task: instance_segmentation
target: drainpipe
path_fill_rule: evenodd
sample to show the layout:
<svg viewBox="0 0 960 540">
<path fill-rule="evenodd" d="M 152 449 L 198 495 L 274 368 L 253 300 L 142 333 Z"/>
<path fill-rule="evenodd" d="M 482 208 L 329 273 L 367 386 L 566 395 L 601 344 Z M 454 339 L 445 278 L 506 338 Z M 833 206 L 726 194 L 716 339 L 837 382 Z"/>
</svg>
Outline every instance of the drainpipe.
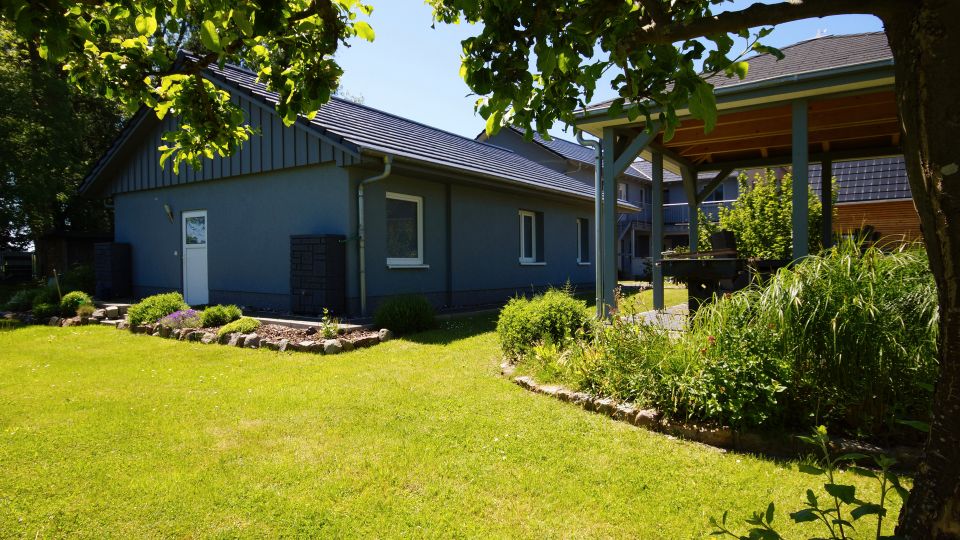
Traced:
<svg viewBox="0 0 960 540">
<path fill-rule="evenodd" d="M 601 146 L 598 141 L 588 140 L 583 137 L 583 132 L 577 130 L 577 143 L 594 149 L 595 159 L 594 169 L 595 199 L 594 217 L 595 227 L 595 258 L 594 262 L 595 274 L 595 291 L 596 317 L 599 321 L 604 317 L 603 308 L 603 275 L 601 261 L 603 261 L 603 248 L 601 240 L 603 216 L 602 193 L 602 161 Z"/>
<path fill-rule="evenodd" d="M 358 251 L 359 273 L 359 283 L 361 312 L 361 316 L 366 316 L 367 312 L 366 280 L 365 257 L 365 231 L 364 208 L 364 191 L 365 185 L 387 178 L 391 173 L 393 159 L 391 155 L 384 155 L 383 158 L 384 167 L 383 172 L 378 175 L 360 181 L 357 188 L 358 220 Z"/>
</svg>

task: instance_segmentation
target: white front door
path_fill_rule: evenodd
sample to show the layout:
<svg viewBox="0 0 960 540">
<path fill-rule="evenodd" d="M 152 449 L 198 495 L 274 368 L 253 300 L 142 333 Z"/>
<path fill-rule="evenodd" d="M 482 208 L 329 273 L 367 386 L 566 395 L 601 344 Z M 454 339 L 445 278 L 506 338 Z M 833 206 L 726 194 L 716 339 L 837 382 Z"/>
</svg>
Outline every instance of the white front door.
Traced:
<svg viewBox="0 0 960 540">
<path fill-rule="evenodd" d="M 207 304 L 209 300 L 207 256 L 207 211 L 190 211 L 182 213 L 183 257 L 183 276 L 184 300 L 191 305 L 200 305 Z"/>
</svg>

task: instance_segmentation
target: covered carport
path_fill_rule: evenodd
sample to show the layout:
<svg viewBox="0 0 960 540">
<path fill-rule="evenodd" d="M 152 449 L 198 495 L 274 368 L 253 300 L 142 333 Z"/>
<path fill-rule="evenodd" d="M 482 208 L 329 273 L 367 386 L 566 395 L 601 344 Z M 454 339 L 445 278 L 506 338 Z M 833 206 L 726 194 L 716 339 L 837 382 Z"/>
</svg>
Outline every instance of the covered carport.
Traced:
<svg viewBox="0 0 960 540">
<path fill-rule="evenodd" d="M 715 128 L 706 134 L 703 122 L 693 118 L 688 110 L 677 111 L 680 121 L 672 138 L 667 140 L 658 122 L 647 125 L 642 117 L 632 120 L 625 114 L 610 115 L 612 101 L 591 106 L 579 115 L 576 127 L 599 138 L 602 158 L 602 210 L 596 218 L 601 225 L 599 234 L 602 304 L 613 307 L 616 282 L 616 177 L 640 156 L 652 163 L 652 239 L 654 307 L 663 310 L 663 168 L 682 176 L 691 216 L 696 216 L 699 205 L 732 171 L 786 165 L 793 170 L 793 258 L 807 256 L 809 234 L 823 234 L 824 245 L 831 243 L 832 162 L 901 154 L 892 57 L 882 33 L 813 39 L 782 49 L 786 58 L 779 61 L 767 54 L 750 59 L 749 75 L 742 80 L 720 76 L 712 79 L 718 108 Z M 823 231 L 809 231 L 807 188 L 809 167 L 814 162 L 822 166 Z M 696 219 L 690 219 L 690 250 L 696 253 L 698 235 Z M 714 179 L 698 192 L 697 177 L 706 172 L 715 173 Z M 659 118 L 655 107 L 651 118 Z"/>
</svg>

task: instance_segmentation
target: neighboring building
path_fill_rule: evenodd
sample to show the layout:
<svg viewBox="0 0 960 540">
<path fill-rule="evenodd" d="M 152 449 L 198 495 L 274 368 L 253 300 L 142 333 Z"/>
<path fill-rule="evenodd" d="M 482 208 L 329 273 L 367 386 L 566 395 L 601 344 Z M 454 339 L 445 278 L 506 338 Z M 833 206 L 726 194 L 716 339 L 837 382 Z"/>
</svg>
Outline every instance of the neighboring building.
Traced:
<svg viewBox="0 0 960 540">
<path fill-rule="evenodd" d="M 325 306 L 350 315 L 359 315 L 365 296 L 370 314 L 384 297 L 411 293 L 425 295 L 438 307 L 468 306 L 502 302 L 512 296 L 550 285 L 593 286 L 593 188 L 590 184 L 502 148 L 446 132 L 336 97 L 314 117 L 285 128 L 273 109 L 277 98 L 243 68 L 208 69 L 204 75 L 230 92 L 255 129 L 262 130 L 229 158 L 205 161 L 201 169 L 182 168 L 178 174 L 157 165 L 161 134 L 177 126 L 175 117 L 158 121 L 151 111 L 140 111 L 87 178 L 81 190 L 91 196 L 111 197 L 115 210 L 115 242 L 131 245 L 133 291 L 137 298 L 164 291 L 183 291 L 189 304 L 234 303 L 253 307 L 316 314 Z M 388 177 L 365 185 L 362 202 L 358 201 L 358 188 L 363 181 L 384 173 L 386 160 L 393 160 Z M 358 240 L 360 204 L 365 228 L 363 258 Z M 622 209 L 637 210 L 623 202 Z"/>
</svg>

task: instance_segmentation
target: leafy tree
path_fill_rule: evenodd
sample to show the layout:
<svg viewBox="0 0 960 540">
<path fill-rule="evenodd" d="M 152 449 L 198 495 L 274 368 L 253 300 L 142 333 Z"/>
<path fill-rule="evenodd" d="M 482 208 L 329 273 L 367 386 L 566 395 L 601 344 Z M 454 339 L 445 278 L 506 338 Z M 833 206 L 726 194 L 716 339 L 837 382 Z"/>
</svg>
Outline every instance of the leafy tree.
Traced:
<svg viewBox="0 0 960 540">
<path fill-rule="evenodd" d="M 721 208 L 719 215 L 719 229 L 733 232 L 737 242 L 738 255 L 766 259 L 792 259 L 792 181 L 789 173 L 778 179 L 775 171 L 768 169 L 754 175 L 753 179 L 742 173 L 739 177 L 739 196 L 729 208 Z M 808 208 L 811 231 L 820 231 L 822 219 L 822 205 L 813 191 L 809 189 Z M 822 247 L 822 237 L 814 233 L 809 240 L 809 253 L 817 253 Z"/>
<path fill-rule="evenodd" d="M 109 212 L 100 201 L 82 199 L 77 194 L 77 188 L 91 166 L 107 147 L 119 129 L 121 119 L 118 108 L 104 98 L 82 92 L 67 84 L 62 74 L 37 56 L 4 24 L 0 24 L 0 176 L 0 249 L 23 249 L 49 232 L 69 230 L 110 230 Z"/>
<path fill-rule="evenodd" d="M 592 99 L 600 77 L 611 71 L 620 100 L 613 105 L 633 117 L 649 114 L 655 105 L 667 134 L 677 127 L 677 110 L 688 109 L 711 129 L 717 115 L 710 77 L 716 74 L 744 75 L 749 66 L 742 58 L 750 51 L 779 52 L 761 43 L 771 26 L 794 20 L 850 13 L 871 13 L 882 19 L 894 57 L 905 160 L 914 197 L 940 299 L 940 375 L 925 459 L 901 518 L 899 533 L 915 538 L 959 536 L 960 522 L 960 288 L 960 187 L 956 127 L 960 120 L 960 101 L 954 96 L 960 83 L 960 33 L 951 28 L 960 17 L 960 2 L 953 0 L 782 0 L 714 14 L 715 8 L 731 6 L 730 0 L 428 0 L 440 22 L 483 21 L 481 35 L 463 41 L 462 77 L 480 97 L 477 106 L 491 132 L 507 121 L 543 133 L 556 121 L 571 121 L 574 110 Z M 272 2 L 203 0 L 45 0 L 0 0 L 0 12 L 39 55 L 68 69 L 71 80 L 122 102 L 131 110 L 145 103 L 161 116 L 173 112 L 181 118 L 181 129 L 166 135 L 165 159 L 196 164 L 202 157 L 230 153 L 252 133 L 241 114 L 214 84 L 201 76 L 202 68 L 219 61 L 248 65 L 281 97 L 277 110 L 288 124 L 320 107 L 336 88 L 341 72 L 333 54 L 353 36 L 373 40 L 373 29 L 356 15 L 372 11 L 358 0 L 277 0 Z M 178 50 L 193 28 L 209 53 L 178 62 Z M 734 50 L 734 34 L 748 39 L 747 50 Z"/>
</svg>

